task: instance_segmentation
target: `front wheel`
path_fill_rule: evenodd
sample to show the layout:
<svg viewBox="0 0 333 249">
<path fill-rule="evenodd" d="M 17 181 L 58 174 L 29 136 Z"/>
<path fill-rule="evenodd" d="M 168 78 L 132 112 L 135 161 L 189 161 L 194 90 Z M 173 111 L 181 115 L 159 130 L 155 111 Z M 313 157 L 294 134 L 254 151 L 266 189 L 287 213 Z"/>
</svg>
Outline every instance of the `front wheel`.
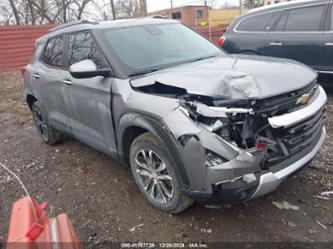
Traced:
<svg viewBox="0 0 333 249">
<path fill-rule="evenodd" d="M 50 125 L 48 121 L 46 112 L 39 101 L 37 101 L 33 103 L 32 110 L 33 120 L 36 128 L 39 135 L 42 139 L 44 143 L 51 145 L 52 145 L 60 141 L 61 137 L 61 134 Z"/>
<path fill-rule="evenodd" d="M 165 146 L 157 137 L 150 133 L 146 133 L 137 137 L 131 145 L 130 154 L 130 164 L 133 176 L 138 187 L 150 204 L 157 208 L 170 213 L 179 213 L 189 207 L 193 202 L 193 200 L 185 196 L 180 190 L 178 179 L 174 170 L 175 165 Z"/>
</svg>

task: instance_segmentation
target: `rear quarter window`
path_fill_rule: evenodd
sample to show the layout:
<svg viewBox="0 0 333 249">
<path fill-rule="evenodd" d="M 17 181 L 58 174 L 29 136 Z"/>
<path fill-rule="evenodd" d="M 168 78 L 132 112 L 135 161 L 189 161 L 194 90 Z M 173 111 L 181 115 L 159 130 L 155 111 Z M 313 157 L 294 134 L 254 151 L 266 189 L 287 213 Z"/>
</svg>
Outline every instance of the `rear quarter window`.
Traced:
<svg viewBox="0 0 333 249">
<path fill-rule="evenodd" d="M 255 32 L 261 32 L 270 31 L 272 24 L 276 21 L 277 17 L 277 13 L 273 13 L 269 13 L 259 14 L 257 15 L 243 18 L 236 26 L 236 31 Z"/>
<path fill-rule="evenodd" d="M 43 58 L 43 62 L 49 65 L 57 67 L 63 67 L 63 63 L 64 43 L 64 37 L 62 36 L 58 36 L 54 38 L 52 38 L 48 41 L 44 50 Z"/>
<path fill-rule="evenodd" d="M 41 56 L 43 49 L 45 45 L 45 42 L 40 42 L 36 43 L 31 59 L 30 63 L 37 61 L 41 58 Z"/>
</svg>

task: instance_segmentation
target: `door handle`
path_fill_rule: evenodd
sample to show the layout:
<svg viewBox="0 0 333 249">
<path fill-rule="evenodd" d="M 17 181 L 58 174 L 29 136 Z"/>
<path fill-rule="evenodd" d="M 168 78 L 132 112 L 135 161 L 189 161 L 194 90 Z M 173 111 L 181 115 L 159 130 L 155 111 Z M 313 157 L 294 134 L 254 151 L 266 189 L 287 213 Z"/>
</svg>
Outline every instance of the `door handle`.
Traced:
<svg viewBox="0 0 333 249">
<path fill-rule="evenodd" d="M 72 85 L 72 81 L 68 79 L 65 79 L 61 82 L 67 85 Z"/>
<path fill-rule="evenodd" d="M 33 73 L 32 75 L 35 79 L 39 79 L 40 77 L 41 76 L 37 73 Z"/>
<path fill-rule="evenodd" d="M 325 46 L 333 46 L 333 42 L 327 42 L 329 43 L 325 43 Z"/>
<path fill-rule="evenodd" d="M 270 42 L 270 44 L 268 45 L 273 46 L 281 46 L 284 44 L 281 42 Z"/>
</svg>

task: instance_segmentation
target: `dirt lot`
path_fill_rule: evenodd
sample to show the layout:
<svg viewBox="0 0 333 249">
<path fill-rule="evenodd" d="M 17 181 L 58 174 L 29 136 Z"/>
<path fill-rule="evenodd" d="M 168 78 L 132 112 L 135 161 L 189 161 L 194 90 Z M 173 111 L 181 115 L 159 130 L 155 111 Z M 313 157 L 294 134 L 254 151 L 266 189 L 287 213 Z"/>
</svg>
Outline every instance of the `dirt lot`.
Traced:
<svg viewBox="0 0 333 249">
<path fill-rule="evenodd" d="M 180 215 L 170 215 L 154 209 L 148 205 L 136 187 L 129 170 L 118 162 L 70 138 L 55 146 L 48 146 L 42 143 L 37 134 L 31 120 L 30 112 L 23 99 L 21 78 L 19 73 L 0 74 L 0 160 L 20 176 L 33 196 L 51 203 L 49 210 L 51 217 L 64 212 L 68 213 L 82 241 L 91 241 L 97 243 L 104 240 L 121 241 L 186 241 L 226 242 L 299 241 L 333 242 L 333 196 L 328 200 L 316 198 L 322 191 L 333 190 L 333 94 L 331 93 L 326 124 L 329 135 L 320 153 L 307 169 L 287 182 L 276 191 L 261 202 L 247 206 L 241 205 L 211 210 L 197 203 Z M 0 218 L 2 234 L 1 240 L 5 238 L 11 203 L 24 194 L 13 178 L 0 168 L 1 213 Z M 298 206 L 299 210 L 282 210 L 273 205 L 273 201 L 285 201 Z M 135 230 L 131 228 L 138 225 L 142 225 Z"/>
</svg>

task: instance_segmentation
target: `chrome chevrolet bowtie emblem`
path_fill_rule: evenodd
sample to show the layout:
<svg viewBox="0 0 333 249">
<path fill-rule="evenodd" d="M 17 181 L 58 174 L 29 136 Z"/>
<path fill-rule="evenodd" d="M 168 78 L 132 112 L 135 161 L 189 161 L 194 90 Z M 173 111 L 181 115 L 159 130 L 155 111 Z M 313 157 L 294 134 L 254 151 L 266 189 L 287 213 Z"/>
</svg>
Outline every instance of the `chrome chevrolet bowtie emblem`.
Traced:
<svg viewBox="0 0 333 249">
<path fill-rule="evenodd" d="M 306 94 L 302 95 L 297 101 L 296 104 L 299 105 L 303 105 L 307 104 L 310 98 L 310 94 Z"/>
</svg>

